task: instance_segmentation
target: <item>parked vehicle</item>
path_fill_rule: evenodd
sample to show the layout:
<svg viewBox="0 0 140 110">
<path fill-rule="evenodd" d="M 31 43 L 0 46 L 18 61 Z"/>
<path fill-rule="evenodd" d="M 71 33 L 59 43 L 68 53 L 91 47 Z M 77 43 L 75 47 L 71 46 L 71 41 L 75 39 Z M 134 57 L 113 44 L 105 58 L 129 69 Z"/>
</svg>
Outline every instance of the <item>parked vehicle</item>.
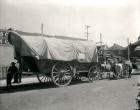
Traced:
<svg viewBox="0 0 140 110">
<path fill-rule="evenodd" d="M 32 73 L 37 74 L 37 76 L 39 81 L 42 82 L 46 82 L 47 78 L 47 77 L 51 78 L 55 85 L 60 86 L 66 86 L 70 84 L 72 80 L 73 79 L 77 77 L 81 74 L 87 77 L 88 77 L 89 81 L 91 82 L 95 80 L 99 73 L 98 63 L 97 52 L 96 44 L 92 41 L 82 40 L 67 39 L 52 37 L 44 37 L 40 35 L 35 36 L 26 34 L 26 35 L 18 33 L 14 31 L 10 31 L 8 37 L 9 42 L 15 47 L 16 58 L 22 62 L 24 60 Z"/>
</svg>

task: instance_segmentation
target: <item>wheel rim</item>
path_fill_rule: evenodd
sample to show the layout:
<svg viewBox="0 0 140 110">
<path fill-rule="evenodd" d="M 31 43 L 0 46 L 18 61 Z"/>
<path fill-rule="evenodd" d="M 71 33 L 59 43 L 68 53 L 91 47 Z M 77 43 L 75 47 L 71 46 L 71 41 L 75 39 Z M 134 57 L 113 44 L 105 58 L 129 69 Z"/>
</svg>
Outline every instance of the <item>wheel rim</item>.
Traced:
<svg viewBox="0 0 140 110">
<path fill-rule="evenodd" d="M 92 82 L 95 80 L 98 80 L 99 78 L 99 71 L 98 67 L 94 66 L 90 68 L 88 74 L 89 81 Z"/>
<path fill-rule="evenodd" d="M 37 78 L 40 83 L 44 83 L 48 81 L 48 79 L 47 75 L 43 73 L 41 74 L 42 73 L 37 73 Z"/>
<path fill-rule="evenodd" d="M 69 64 L 60 62 L 59 62 L 55 64 L 52 69 L 52 73 L 51 76 L 52 74 L 52 79 L 55 85 L 60 86 L 58 87 L 65 86 L 66 86 L 70 84 L 72 79 L 72 70 Z"/>
</svg>

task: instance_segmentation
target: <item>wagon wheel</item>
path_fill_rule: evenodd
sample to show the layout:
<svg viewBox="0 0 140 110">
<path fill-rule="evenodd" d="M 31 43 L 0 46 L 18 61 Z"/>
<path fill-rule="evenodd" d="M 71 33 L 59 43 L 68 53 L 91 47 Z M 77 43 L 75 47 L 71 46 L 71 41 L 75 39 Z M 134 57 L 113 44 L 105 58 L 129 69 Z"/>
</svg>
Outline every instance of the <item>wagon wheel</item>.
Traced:
<svg viewBox="0 0 140 110">
<path fill-rule="evenodd" d="M 94 66 L 90 67 L 88 74 L 89 81 L 92 82 L 96 80 L 98 80 L 100 75 L 99 76 L 100 73 L 99 68 L 97 66 Z"/>
<path fill-rule="evenodd" d="M 40 83 L 48 82 L 49 81 L 49 77 L 47 77 L 47 75 L 43 73 L 37 73 L 37 78 Z"/>
<path fill-rule="evenodd" d="M 72 80 L 72 69 L 70 65 L 66 63 L 62 62 L 57 62 L 52 68 L 52 72 L 51 73 L 52 79 L 55 85 L 60 86 L 58 87 L 66 86 L 70 84 Z"/>
</svg>

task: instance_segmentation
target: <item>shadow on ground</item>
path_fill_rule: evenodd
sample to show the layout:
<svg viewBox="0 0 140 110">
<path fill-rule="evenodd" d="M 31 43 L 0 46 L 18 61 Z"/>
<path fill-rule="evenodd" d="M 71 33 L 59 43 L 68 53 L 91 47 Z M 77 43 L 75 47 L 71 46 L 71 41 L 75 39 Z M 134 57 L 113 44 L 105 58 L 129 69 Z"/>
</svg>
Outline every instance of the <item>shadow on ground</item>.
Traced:
<svg viewBox="0 0 140 110">
<path fill-rule="evenodd" d="M 44 89 L 57 88 L 57 86 L 52 82 L 42 83 L 36 82 L 38 83 L 32 83 L 19 85 L 15 85 L 10 88 L 7 89 L 6 87 L 0 87 L 0 94 L 9 93 L 19 92 L 26 91 L 35 90 Z M 84 83 L 88 83 L 88 81 L 75 80 L 73 81 L 72 82 L 69 86 L 80 84 Z"/>
<path fill-rule="evenodd" d="M 9 93 L 19 92 L 26 91 L 35 90 L 44 89 L 57 88 L 57 86 L 51 81 L 49 81 L 45 83 L 34 82 L 36 83 L 29 83 L 25 84 L 15 85 L 8 89 L 5 87 L 0 87 L 0 94 Z M 84 77 L 84 79 L 83 80 L 79 78 L 80 79 L 74 79 L 69 86 L 81 84 L 85 83 L 89 83 L 89 80 L 88 79 Z M 106 78 L 101 79 L 103 80 L 106 79 L 111 81 L 112 80 L 116 80 L 118 79 L 111 78 L 109 79 L 105 77 Z"/>
</svg>

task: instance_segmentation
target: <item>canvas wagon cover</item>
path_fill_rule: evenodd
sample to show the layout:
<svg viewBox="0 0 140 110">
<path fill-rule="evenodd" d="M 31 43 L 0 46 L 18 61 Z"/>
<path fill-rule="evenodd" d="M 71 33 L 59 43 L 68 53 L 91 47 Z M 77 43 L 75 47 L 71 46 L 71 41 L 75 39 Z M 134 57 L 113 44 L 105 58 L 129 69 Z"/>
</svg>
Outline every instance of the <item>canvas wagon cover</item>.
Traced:
<svg viewBox="0 0 140 110">
<path fill-rule="evenodd" d="M 92 41 L 73 40 L 65 39 L 60 39 L 47 37 L 27 35 L 23 35 L 16 32 L 10 32 L 9 37 L 8 36 L 10 43 L 14 45 L 16 50 L 20 55 L 21 56 L 31 56 L 37 59 L 38 60 L 49 59 L 54 60 L 69 61 L 76 60 L 80 62 L 96 62 L 97 60 L 97 55 L 96 44 Z"/>
</svg>

